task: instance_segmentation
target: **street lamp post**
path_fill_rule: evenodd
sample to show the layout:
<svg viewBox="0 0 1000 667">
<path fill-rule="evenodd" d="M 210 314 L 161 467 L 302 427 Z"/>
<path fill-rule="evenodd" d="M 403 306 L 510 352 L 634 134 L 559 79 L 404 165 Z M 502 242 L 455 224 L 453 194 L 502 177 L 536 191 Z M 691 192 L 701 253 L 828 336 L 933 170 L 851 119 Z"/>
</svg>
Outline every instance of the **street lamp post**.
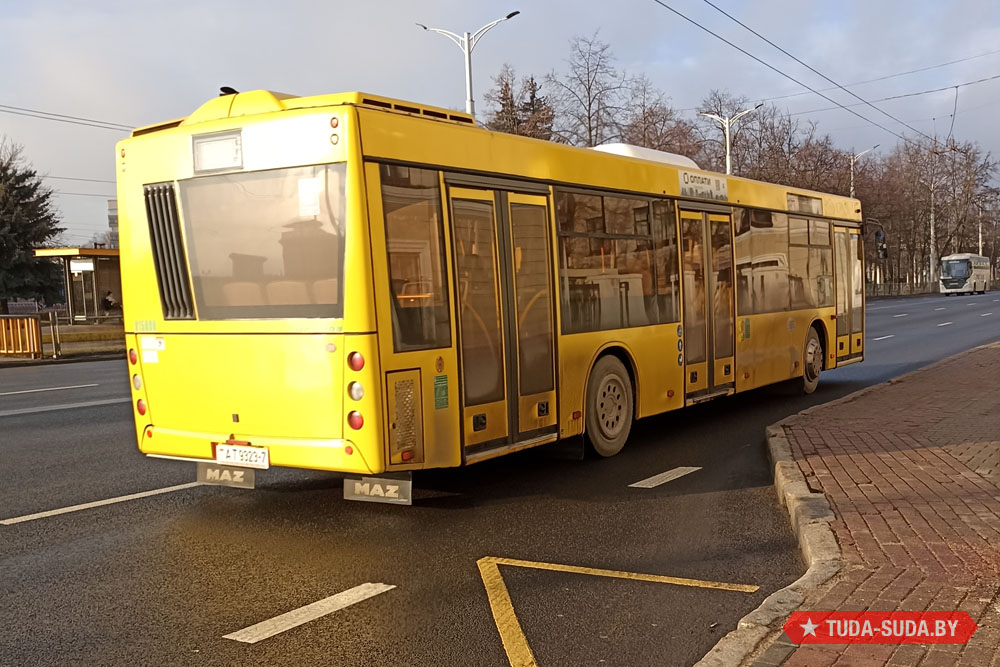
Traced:
<svg viewBox="0 0 1000 667">
<path fill-rule="evenodd" d="M 850 158 L 850 197 L 855 197 L 854 171 L 854 167 L 857 160 L 866 153 L 878 148 L 880 144 L 876 144 L 876 145 L 857 154 L 852 154 Z"/>
<path fill-rule="evenodd" d="M 455 43 L 463 52 L 465 56 L 466 86 L 467 90 L 466 110 L 470 115 L 475 116 L 472 82 L 472 67 L 471 54 L 479 40 L 489 30 L 497 25 L 518 15 L 520 11 L 514 11 L 505 16 L 486 24 L 474 33 L 465 32 L 462 36 L 443 29 L 429 27 L 419 23 L 415 24 L 425 30 L 442 34 Z"/>
<path fill-rule="evenodd" d="M 730 117 L 726 117 L 702 111 L 701 115 L 711 118 L 719 122 L 723 129 L 725 145 L 726 171 L 727 175 L 731 174 L 730 135 L 732 125 L 741 117 L 763 106 L 763 102 L 750 109 L 746 109 Z"/>
</svg>

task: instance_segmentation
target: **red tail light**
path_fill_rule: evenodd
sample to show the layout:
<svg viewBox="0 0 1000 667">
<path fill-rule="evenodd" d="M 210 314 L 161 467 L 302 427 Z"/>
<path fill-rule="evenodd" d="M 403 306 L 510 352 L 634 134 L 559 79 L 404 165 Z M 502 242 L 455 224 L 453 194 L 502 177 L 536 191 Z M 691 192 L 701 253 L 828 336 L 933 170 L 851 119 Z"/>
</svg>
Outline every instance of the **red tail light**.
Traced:
<svg viewBox="0 0 1000 667">
<path fill-rule="evenodd" d="M 361 429 L 364 423 L 363 417 L 360 412 L 356 411 L 352 411 L 347 415 L 347 420 L 348 424 L 352 429 L 357 430 Z"/>
<path fill-rule="evenodd" d="M 145 415 L 147 411 L 147 405 L 143 399 L 139 399 L 136 403 L 136 409 L 139 415 Z"/>
<path fill-rule="evenodd" d="M 359 371 L 363 369 L 365 362 L 364 358 L 361 353 L 354 351 L 349 354 L 347 358 L 348 367 L 355 371 Z"/>
<path fill-rule="evenodd" d="M 138 362 L 138 356 L 136 350 L 130 348 L 128 351 L 128 358 L 131 364 L 134 365 Z"/>
</svg>

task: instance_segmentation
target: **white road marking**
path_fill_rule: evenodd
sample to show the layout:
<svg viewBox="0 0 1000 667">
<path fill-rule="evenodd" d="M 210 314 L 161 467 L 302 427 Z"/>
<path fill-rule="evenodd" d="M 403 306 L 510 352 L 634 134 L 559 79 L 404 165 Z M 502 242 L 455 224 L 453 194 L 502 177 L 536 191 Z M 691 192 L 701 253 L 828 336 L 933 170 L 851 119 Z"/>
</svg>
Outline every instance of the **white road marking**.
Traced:
<svg viewBox="0 0 1000 667">
<path fill-rule="evenodd" d="M 252 644 L 316 619 L 395 588 L 395 586 L 382 583 L 365 583 L 337 594 L 226 635 L 223 638 Z"/>
<path fill-rule="evenodd" d="M 87 384 L 68 386 L 25 390 L 6 392 L 0 392 L 0 396 L 32 393 L 53 391 L 75 389 L 80 388 L 95 387 L 100 385 L 96 384 Z"/>
<path fill-rule="evenodd" d="M 939 311 L 944 310 L 947 308 L 941 307 L 939 308 L 935 308 L 935 311 Z"/>
<path fill-rule="evenodd" d="M 120 403 L 130 402 L 131 398 L 117 398 L 77 403 L 17 409 L 4 411 L 0 411 L 0 417 L 4 417 L 68 409 L 106 405 Z"/>
<path fill-rule="evenodd" d="M 908 313 L 905 313 L 901 314 L 893 315 L 894 318 L 896 318 L 908 316 Z"/>
<path fill-rule="evenodd" d="M 873 341 L 878 341 L 894 337 L 894 335 L 888 335 L 879 337 L 873 339 Z"/>
<path fill-rule="evenodd" d="M 700 467 L 679 467 L 673 469 L 634 483 L 627 486 L 637 488 L 652 488 L 673 480 L 701 469 Z"/>
<path fill-rule="evenodd" d="M 953 324 L 954 323 L 950 321 L 948 322 L 941 323 L 937 325 L 935 326 L 941 327 Z"/>
<path fill-rule="evenodd" d="M 989 316 L 993 314 L 994 313 L 990 312 L 988 313 L 984 313 L 980 315 L 980 317 L 984 317 Z"/>
<path fill-rule="evenodd" d="M 970 302 L 966 304 L 969 306 L 975 305 L 978 303 L 976 302 Z"/>
<path fill-rule="evenodd" d="M 200 482 L 194 482 L 141 492 L 118 497 L 71 506 L 59 509 L 51 510 L 4 520 L 0 520 L 0 525 L 10 525 L 93 508 L 147 497 L 200 486 Z"/>
</svg>

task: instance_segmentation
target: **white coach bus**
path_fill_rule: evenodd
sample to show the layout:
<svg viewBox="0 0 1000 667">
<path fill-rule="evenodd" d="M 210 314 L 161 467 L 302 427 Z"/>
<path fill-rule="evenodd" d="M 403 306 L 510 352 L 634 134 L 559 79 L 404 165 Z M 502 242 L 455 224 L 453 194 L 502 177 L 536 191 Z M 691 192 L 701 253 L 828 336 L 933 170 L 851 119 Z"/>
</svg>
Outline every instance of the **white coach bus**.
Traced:
<svg viewBox="0 0 1000 667">
<path fill-rule="evenodd" d="M 940 272 L 940 292 L 946 294 L 961 293 L 972 294 L 978 292 L 985 293 L 989 287 L 990 273 L 990 260 L 986 257 L 969 253 L 959 253 L 941 257 Z"/>
</svg>

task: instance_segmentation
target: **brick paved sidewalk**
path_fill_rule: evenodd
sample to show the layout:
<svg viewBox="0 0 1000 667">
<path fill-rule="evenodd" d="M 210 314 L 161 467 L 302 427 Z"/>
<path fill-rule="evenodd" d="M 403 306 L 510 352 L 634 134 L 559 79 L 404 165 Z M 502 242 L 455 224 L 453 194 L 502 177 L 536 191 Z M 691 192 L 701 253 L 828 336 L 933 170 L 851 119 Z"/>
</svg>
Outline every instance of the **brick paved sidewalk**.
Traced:
<svg viewBox="0 0 1000 667">
<path fill-rule="evenodd" d="M 844 568 L 838 578 L 809 598 L 801 609 L 867 610 L 967 610 L 980 626 L 968 646 L 904 646 L 802 646 L 790 654 L 784 667 L 825 667 L 831 665 L 933 667 L 959 665 L 1000 667 L 1000 430 L 1000 344 L 993 344 L 958 356 L 844 400 L 786 420 L 782 425 L 796 460 L 811 489 L 826 496 L 836 517 L 831 526 L 842 551 Z"/>
</svg>

